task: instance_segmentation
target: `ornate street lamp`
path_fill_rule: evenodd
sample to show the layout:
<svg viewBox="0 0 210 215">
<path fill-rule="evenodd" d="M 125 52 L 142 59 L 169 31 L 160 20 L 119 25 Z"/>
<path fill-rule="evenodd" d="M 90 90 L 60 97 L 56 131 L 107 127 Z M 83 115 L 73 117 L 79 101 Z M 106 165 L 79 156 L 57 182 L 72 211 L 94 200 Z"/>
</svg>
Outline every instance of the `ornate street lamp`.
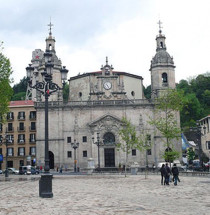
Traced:
<svg viewBox="0 0 210 215">
<path fill-rule="evenodd" d="M 42 73 L 43 78 L 43 82 L 38 82 L 34 85 L 32 85 L 32 80 L 34 68 L 33 68 L 30 63 L 29 65 L 26 69 L 27 73 L 27 77 L 29 78 L 29 87 L 35 89 L 41 93 L 45 98 L 45 159 L 44 174 L 41 175 L 41 178 L 39 182 L 39 193 L 40 197 L 47 198 L 51 198 L 53 197 L 52 188 L 52 174 L 50 174 L 49 157 L 49 147 L 48 140 L 49 136 L 48 131 L 48 100 L 51 94 L 59 90 L 60 90 L 64 89 L 60 87 L 57 84 L 52 82 L 52 73 L 54 65 L 52 62 L 52 55 L 51 51 L 47 50 L 44 54 L 45 62 L 45 69 L 47 70 Z M 68 70 L 64 67 L 59 71 L 61 72 L 61 76 L 62 82 L 64 87 L 67 76 Z"/>
<path fill-rule="evenodd" d="M 75 139 L 73 143 L 71 143 L 71 145 L 74 150 L 74 170 L 75 174 L 77 172 L 76 163 L 77 165 L 76 154 L 76 150 L 79 146 L 79 145 L 78 141 L 77 143 Z"/>
<path fill-rule="evenodd" d="M 92 140 L 93 144 L 96 144 L 98 148 L 98 166 L 97 170 L 100 171 L 100 147 L 102 144 L 100 141 L 100 134 L 101 133 L 97 132 L 97 140 L 98 141 L 94 142 L 94 137 L 92 137 Z"/>
</svg>

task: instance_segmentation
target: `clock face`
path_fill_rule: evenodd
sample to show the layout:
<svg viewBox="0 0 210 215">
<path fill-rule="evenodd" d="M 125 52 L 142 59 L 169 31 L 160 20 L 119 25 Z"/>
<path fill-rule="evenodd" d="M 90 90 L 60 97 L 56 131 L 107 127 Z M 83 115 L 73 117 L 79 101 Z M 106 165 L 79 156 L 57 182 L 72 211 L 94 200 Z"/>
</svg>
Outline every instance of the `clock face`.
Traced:
<svg viewBox="0 0 210 215">
<path fill-rule="evenodd" d="M 107 90 L 111 89 L 112 85 L 110 82 L 105 82 L 104 84 L 104 88 Z"/>
</svg>

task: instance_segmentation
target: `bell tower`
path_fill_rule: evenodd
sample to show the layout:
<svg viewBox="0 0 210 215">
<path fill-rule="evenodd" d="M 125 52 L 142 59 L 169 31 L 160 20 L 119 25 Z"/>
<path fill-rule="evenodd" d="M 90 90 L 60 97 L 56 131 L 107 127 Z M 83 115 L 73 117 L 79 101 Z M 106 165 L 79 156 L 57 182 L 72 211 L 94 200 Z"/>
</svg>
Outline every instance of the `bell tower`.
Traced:
<svg viewBox="0 0 210 215">
<path fill-rule="evenodd" d="M 173 57 L 170 56 L 166 50 L 166 45 L 165 40 L 166 38 L 164 34 L 162 34 L 161 25 L 162 24 L 159 20 L 158 25 L 159 23 L 159 33 L 156 37 L 156 53 L 154 57 L 152 59 L 150 67 L 151 75 L 151 88 L 152 98 L 156 98 L 155 97 L 160 95 L 161 91 L 162 91 L 169 88 L 174 90 L 175 86 L 175 68 L 174 64 Z"/>
</svg>

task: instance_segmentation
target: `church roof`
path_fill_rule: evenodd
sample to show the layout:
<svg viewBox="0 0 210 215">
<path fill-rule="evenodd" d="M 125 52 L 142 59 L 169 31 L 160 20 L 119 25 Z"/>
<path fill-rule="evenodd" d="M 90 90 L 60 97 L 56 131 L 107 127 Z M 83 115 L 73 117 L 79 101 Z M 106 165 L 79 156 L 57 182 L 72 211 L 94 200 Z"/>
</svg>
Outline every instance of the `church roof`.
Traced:
<svg viewBox="0 0 210 215">
<path fill-rule="evenodd" d="M 73 80 L 88 76 L 97 75 L 101 75 L 102 73 L 102 71 L 96 71 L 94 72 L 90 72 L 75 76 L 70 78 L 69 80 Z M 134 78 L 143 80 L 142 76 L 140 76 L 129 73 L 117 71 L 113 71 L 113 75 L 124 75 L 129 77 L 133 77 Z"/>
</svg>

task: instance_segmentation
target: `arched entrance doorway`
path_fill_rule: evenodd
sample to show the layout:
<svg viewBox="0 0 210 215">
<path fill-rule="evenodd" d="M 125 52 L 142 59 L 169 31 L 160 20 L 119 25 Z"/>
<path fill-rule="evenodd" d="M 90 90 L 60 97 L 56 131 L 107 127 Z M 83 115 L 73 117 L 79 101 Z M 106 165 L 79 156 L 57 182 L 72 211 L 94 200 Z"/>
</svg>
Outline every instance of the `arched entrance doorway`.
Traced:
<svg viewBox="0 0 210 215">
<path fill-rule="evenodd" d="M 115 138 L 114 134 L 110 132 L 108 132 L 103 136 L 104 142 L 104 151 L 105 167 L 115 167 Z"/>
<path fill-rule="evenodd" d="M 50 169 L 54 169 L 54 156 L 53 152 L 49 151 L 49 163 Z"/>
</svg>

